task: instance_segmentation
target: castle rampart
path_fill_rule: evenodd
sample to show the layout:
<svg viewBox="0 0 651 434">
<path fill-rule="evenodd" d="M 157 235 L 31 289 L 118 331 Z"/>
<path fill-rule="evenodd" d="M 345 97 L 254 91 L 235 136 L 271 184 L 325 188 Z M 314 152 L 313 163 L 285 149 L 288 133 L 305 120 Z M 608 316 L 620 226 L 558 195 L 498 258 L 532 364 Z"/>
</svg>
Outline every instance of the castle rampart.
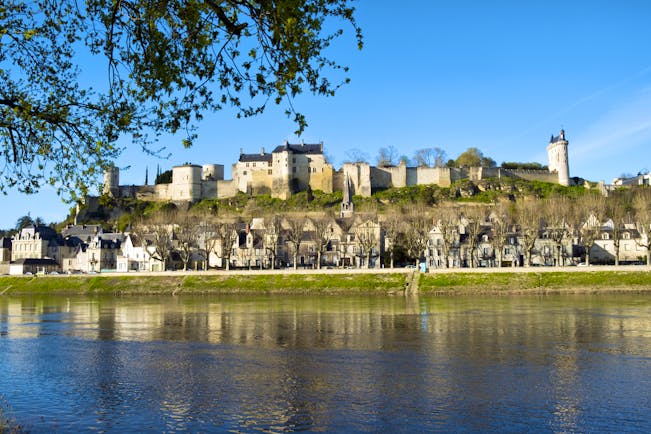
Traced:
<svg viewBox="0 0 651 434">
<path fill-rule="evenodd" d="M 174 167 L 172 171 L 172 183 L 152 186 L 119 186 L 119 170 L 112 166 L 106 169 L 104 180 L 104 193 L 122 197 L 135 197 L 145 200 L 172 201 L 197 201 L 202 199 L 234 197 L 239 191 L 249 194 L 270 194 L 274 197 L 286 199 L 295 193 L 309 188 L 326 192 L 343 191 L 345 178 L 348 180 L 350 194 L 368 197 L 375 191 L 395 187 L 434 184 L 446 188 L 456 181 L 464 179 L 475 181 L 491 178 L 510 178 L 557 183 L 569 186 L 569 167 L 567 155 L 567 142 L 563 129 L 560 135 L 552 138 L 548 147 L 549 170 L 506 169 L 499 167 L 409 167 L 403 162 L 395 166 L 372 166 L 365 162 L 344 163 L 338 172 L 326 160 L 323 154 L 323 144 L 290 144 L 286 142 L 268 154 L 263 147 L 259 153 L 251 154 L 240 153 L 240 159 L 232 166 L 233 180 L 224 180 L 224 165 L 206 163 L 202 166 L 189 164 Z"/>
</svg>

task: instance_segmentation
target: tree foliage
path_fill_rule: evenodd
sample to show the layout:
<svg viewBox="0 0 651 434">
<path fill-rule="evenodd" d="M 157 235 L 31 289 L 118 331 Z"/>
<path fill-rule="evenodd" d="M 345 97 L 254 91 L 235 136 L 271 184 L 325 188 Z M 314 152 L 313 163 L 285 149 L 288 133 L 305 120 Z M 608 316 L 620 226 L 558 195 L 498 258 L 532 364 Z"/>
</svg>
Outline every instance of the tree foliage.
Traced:
<svg viewBox="0 0 651 434">
<path fill-rule="evenodd" d="M 66 197 L 74 198 L 77 193 L 85 193 L 88 180 L 95 178 L 99 170 L 118 156 L 122 150 L 115 144 L 120 137 L 128 138 L 147 151 L 155 151 L 150 145 L 162 133 L 183 133 L 183 145 L 190 146 L 195 136 L 194 128 L 204 113 L 233 107 L 238 117 L 261 114 L 269 102 L 285 105 L 287 115 L 292 117 L 301 133 L 307 124 L 305 117 L 293 108 L 292 99 L 305 91 L 324 96 L 333 95 L 339 86 L 347 81 L 345 68 L 328 57 L 327 50 L 333 41 L 343 34 L 343 27 L 349 25 L 360 48 L 361 32 L 355 21 L 349 0 L 100 0 L 37 0 L 30 2 L 6 0 L 0 6 L 0 191 L 14 188 L 27 193 L 35 193 L 45 182 L 54 186 Z M 106 72 L 97 76 L 95 71 L 83 71 L 78 59 L 83 59 L 84 65 L 97 65 Z M 94 87 L 83 85 L 82 73 L 93 74 Z"/>
<path fill-rule="evenodd" d="M 496 167 L 496 162 L 492 158 L 484 156 L 484 154 L 477 148 L 471 147 L 458 156 L 455 162 L 456 167 Z"/>
</svg>

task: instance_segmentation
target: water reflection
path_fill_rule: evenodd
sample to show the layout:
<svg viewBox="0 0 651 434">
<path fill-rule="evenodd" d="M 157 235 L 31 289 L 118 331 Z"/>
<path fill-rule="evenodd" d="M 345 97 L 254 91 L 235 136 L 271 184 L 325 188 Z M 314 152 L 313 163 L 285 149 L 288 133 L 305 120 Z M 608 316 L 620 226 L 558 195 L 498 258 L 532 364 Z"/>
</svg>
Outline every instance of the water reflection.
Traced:
<svg viewBox="0 0 651 434">
<path fill-rule="evenodd" d="M 94 430 L 107 431 L 264 431 L 277 432 L 301 430 L 356 431 L 527 431 L 533 428 L 557 432 L 619 430 L 622 422 L 643 432 L 651 427 L 644 411 L 651 400 L 648 371 L 651 366 L 651 302 L 642 296 L 593 296 L 476 298 L 412 297 L 199 297 L 0 297 L 1 392 L 17 416 L 32 432 Z"/>
</svg>

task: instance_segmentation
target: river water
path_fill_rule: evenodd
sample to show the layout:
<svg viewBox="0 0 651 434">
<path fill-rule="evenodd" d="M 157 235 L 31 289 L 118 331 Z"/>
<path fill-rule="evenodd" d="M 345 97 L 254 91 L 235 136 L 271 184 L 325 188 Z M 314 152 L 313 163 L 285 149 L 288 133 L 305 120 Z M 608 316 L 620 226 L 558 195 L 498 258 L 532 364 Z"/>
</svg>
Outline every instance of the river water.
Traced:
<svg viewBox="0 0 651 434">
<path fill-rule="evenodd" d="M 646 295 L 610 295 L 483 297 L 362 297 L 308 296 L 66 297 L 42 296 L 0 297 L 0 405 L 3 415 L 30 432 L 276 432 L 297 431 L 360 432 L 598 432 L 651 432 L 651 297 Z"/>
</svg>

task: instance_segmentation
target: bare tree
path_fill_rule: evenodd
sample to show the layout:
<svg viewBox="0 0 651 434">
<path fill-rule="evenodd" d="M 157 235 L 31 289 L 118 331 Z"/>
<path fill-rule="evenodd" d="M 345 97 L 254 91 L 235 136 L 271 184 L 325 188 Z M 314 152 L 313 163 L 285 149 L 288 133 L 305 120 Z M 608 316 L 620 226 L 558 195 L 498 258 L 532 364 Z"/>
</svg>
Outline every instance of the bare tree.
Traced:
<svg viewBox="0 0 651 434">
<path fill-rule="evenodd" d="M 168 261 L 170 258 L 173 251 L 172 238 L 172 225 L 168 223 L 163 219 L 160 219 L 155 222 L 149 223 L 144 231 L 152 237 L 153 241 L 153 251 L 149 251 L 152 258 L 161 262 L 162 266 L 162 271 L 166 271 Z"/>
<path fill-rule="evenodd" d="M 322 256 L 330 240 L 332 231 L 331 219 L 325 216 L 311 218 L 310 220 L 314 230 L 314 235 L 315 249 L 317 257 L 317 268 L 321 270 L 322 260 Z"/>
<path fill-rule="evenodd" d="M 606 205 L 605 198 L 599 194 L 586 194 L 578 198 L 575 207 L 575 218 L 579 226 L 578 232 L 580 236 L 580 242 L 585 251 L 585 261 L 586 265 L 590 265 L 590 253 L 596 241 L 600 236 L 602 223 L 605 217 Z"/>
<path fill-rule="evenodd" d="M 200 232 L 197 227 L 197 222 L 195 218 L 186 214 L 178 220 L 175 226 L 175 230 L 176 240 L 178 244 L 178 250 L 179 256 L 183 264 L 183 269 L 185 272 L 188 268 L 188 264 L 193 254 L 198 248 L 198 244 Z"/>
<path fill-rule="evenodd" d="M 606 210 L 607 216 L 613 221 L 612 232 L 613 243 L 614 247 L 615 265 L 618 266 L 620 262 L 620 249 L 621 241 L 625 228 L 625 224 L 629 215 L 629 211 L 631 207 L 630 196 L 620 192 L 620 194 L 610 197 L 607 203 L 607 208 Z"/>
<path fill-rule="evenodd" d="M 426 148 L 420 149 L 416 151 L 413 158 L 414 162 L 417 166 L 424 167 L 444 167 L 446 162 L 447 156 L 445 151 L 438 147 L 432 148 Z"/>
<path fill-rule="evenodd" d="M 542 209 L 545 231 L 554 244 L 554 248 L 555 262 L 558 267 L 564 265 L 564 261 L 562 256 L 563 250 L 563 243 L 571 234 L 571 227 L 569 223 L 572 219 L 573 204 L 567 197 L 559 196 L 554 196 L 544 201 L 542 205 Z"/>
<path fill-rule="evenodd" d="M 635 212 L 636 220 L 640 233 L 645 237 L 636 239 L 636 244 L 646 249 L 646 264 L 647 266 L 651 265 L 651 190 L 645 187 L 637 191 L 633 200 L 633 207 Z"/>
<path fill-rule="evenodd" d="M 465 219 L 465 227 L 467 235 L 467 241 L 470 253 L 470 268 L 474 268 L 476 265 L 476 252 L 482 227 L 485 221 L 485 209 L 473 206 L 466 206 L 463 212 Z"/>
<path fill-rule="evenodd" d="M 293 268 L 297 270 L 297 261 L 301 246 L 303 241 L 303 237 L 305 230 L 306 218 L 301 216 L 295 216 L 287 219 L 287 226 L 285 229 L 285 234 L 287 243 L 293 258 Z"/>
<path fill-rule="evenodd" d="M 232 247 L 234 242 L 238 239 L 237 228 L 237 221 L 220 221 L 216 226 L 215 237 L 221 250 L 219 256 L 226 265 L 223 265 L 226 270 L 230 270 L 230 261 L 232 253 Z"/>
<path fill-rule="evenodd" d="M 503 258 L 504 248 L 506 244 L 508 230 L 512 225 L 512 215 L 508 206 L 501 202 L 493 206 L 491 213 L 492 235 L 493 233 L 492 242 L 495 253 L 495 259 L 498 267 L 501 267 Z"/>
<path fill-rule="evenodd" d="M 460 223 L 459 218 L 459 211 L 457 207 L 451 206 L 442 206 L 437 209 L 435 217 L 436 226 L 441 236 L 441 255 L 443 259 L 444 268 L 450 268 L 449 258 L 451 249 L 458 243 L 459 237 L 459 227 Z"/>
<path fill-rule="evenodd" d="M 373 253 L 373 249 L 377 247 L 379 251 L 379 225 L 376 223 L 369 220 L 355 227 L 354 232 L 360 249 L 359 253 L 360 259 L 366 258 L 365 268 L 370 268 L 371 260 Z"/>
<path fill-rule="evenodd" d="M 278 242 L 282 228 L 281 219 L 278 215 L 271 215 L 264 218 L 265 224 L 265 231 L 264 248 L 269 256 L 269 261 L 271 269 L 275 269 L 276 260 L 278 253 Z"/>
<path fill-rule="evenodd" d="M 394 268 L 394 256 L 397 245 L 398 247 L 398 242 L 399 236 L 403 222 L 402 216 L 395 213 L 390 213 L 385 219 L 382 223 L 383 229 L 385 233 L 387 241 L 386 244 L 385 249 L 388 250 L 390 257 L 390 268 Z"/>
<path fill-rule="evenodd" d="M 389 146 L 387 147 L 381 147 L 378 152 L 377 161 L 377 166 L 388 166 L 395 165 L 398 161 L 400 157 L 399 153 L 394 146 Z"/>
<path fill-rule="evenodd" d="M 539 237 L 541 226 L 541 205 L 539 200 L 529 200 L 525 199 L 516 203 L 515 212 L 516 210 L 516 222 L 519 228 L 520 235 L 525 257 L 525 266 L 532 266 L 532 254 L 534 250 L 536 241 Z"/>
<path fill-rule="evenodd" d="M 404 237 L 406 250 L 408 255 L 415 260 L 415 265 L 418 267 L 420 260 L 424 255 L 427 245 L 429 232 L 432 226 L 432 220 L 428 213 L 423 209 L 419 209 L 417 208 L 405 217 L 405 224 L 403 233 Z"/>
</svg>

